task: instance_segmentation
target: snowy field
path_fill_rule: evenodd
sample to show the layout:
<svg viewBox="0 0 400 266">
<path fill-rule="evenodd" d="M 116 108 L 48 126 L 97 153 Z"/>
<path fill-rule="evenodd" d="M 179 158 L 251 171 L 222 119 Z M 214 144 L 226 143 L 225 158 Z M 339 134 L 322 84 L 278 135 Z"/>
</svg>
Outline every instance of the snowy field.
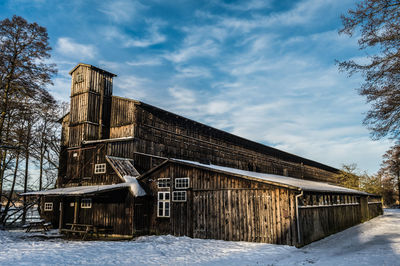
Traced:
<svg viewBox="0 0 400 266">
<path fill-rule="evenodd" d="M 141 237 L 134 241 L 68 241 L 60 239 L 43 239 L 21 232 L 14 232 L 0 231 L 0 265 L 146 265 L 270 265 L 380 265 L 400 265 L 400 210 L 385 210 L 385 214 L 372 220 L 321 240 L 300 249 L 294 247 L 256 243 L 193 239 L 187 237 L 157 236 Z"/>
</svg>

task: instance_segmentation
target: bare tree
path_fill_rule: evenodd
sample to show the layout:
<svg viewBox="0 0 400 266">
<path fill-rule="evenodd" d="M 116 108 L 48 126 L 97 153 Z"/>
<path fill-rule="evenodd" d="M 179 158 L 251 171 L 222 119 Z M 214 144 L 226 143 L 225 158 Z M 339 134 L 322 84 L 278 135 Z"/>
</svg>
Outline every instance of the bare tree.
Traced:
<svg viewBox="0 0 400 266">
<path fill-rule="evenodd" d="M 56 72 L 54 64 L 45 64 L 43 60 L 50 57 L 49 51 L 51 50 L 48 44 L 48 38 L 46 29 L 35 23 L 29 23 L 21 17 L 13 16 L 12 20 L 8 19 L 0 21 L 0 95 L 1 99 L 0 112 L 0 144 L 3 143 L 4 129 L 4 123 L 9 112 L 10 106 L 10 99 L 17 94 L 32 97 L 37 94 L 45 94 L 45 86 L 51 82 L 50 77 Z M 3 151 L 0 154 L 0 163 L 3 158 Z"/>
<path fill-rule="evenodd" d="M 367 102 L 372 104 L 364 120 L 364 124 L 371 130 L 372 137 L 378 139 L 387 136 L 394 138 L 400 137 L 400 0 L 363 0 L 353 9 L 349 10 L 347 14 L 342 16 L 343 28 L 339 31 L 352 37 L 355 32 L 360 32 L 360 37 L 358 41 L 361 50 L 372 52 L 368 57 L 368 63 L 360 63 L 353 60 L 338 63 L 340 69 L 346 71 L 351 75 L 355 73 L 361 73 L 364 77 L 365 81 L 359 89 L 359 93 L 366 97 Z"/>
<path fill-rule="evenodd" d="M 12 148 L 12 138 L 8 137 L 13 129 L 14 124 L 18 122 L 15 117 L 11 116 L 12 110 L 18 106 L 18 100 L 22 98 L 41 99 L 46 99 L 51 100 L 52 98 L 45 89 L 47 85 L 51 83 L 51 76 L 56 73 L 55 65 L 44 62 L 49 58 L 51 49 L 48 43 L 48 37 L 46 29 L 35 23 L 29 23 L 21 17 L 13 15 L 12 19 L 5 19 L 0 22 L 0 200 L 2 194 L 4 179 L 4 174 L 7 169 L 7 154 L 6 150 Z"/>
<path fill-rule="evenodd" d="M 339 172 L 336 177 L 338 181 L 342 186 L 354 189 L 360 189 L 360 183 L 361 179 L 360 174 L 357 173 L 357 165 L 355 164 L 344 164 Z"/>
</svg>

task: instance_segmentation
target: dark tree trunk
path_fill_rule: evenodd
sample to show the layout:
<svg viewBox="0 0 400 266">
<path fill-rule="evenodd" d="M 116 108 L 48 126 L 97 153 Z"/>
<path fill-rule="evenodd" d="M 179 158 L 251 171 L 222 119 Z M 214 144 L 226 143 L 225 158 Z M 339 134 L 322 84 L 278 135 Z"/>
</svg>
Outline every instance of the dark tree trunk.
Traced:
<svg viewBox="0 0 400 266">
<path fill-rule="evenodd" d="M 0 223 L 2 223 L 4 227 L 6 224 L 7 219 L 6 219 L 9 209 L 14 191 L 17 176 L 19 164 L 19 158 L 20 156 L 19 151 L 16 156 L 16 162 L 13 176 L 13 180 L 9 195 L 9 197 L 7 202 L 3 213 L 0 219 Z"/>
<path fill-rule="evenodd" d="M 24 193 L 28 192 L 27 191 L 28 182 L 29 164 L 29 156 L 30 154 L 29 149 L 31 138 L 31 129 L 32 125 L 30 120 L 28 118 L 28 124 L 26 140 L 25 155 L 26 159 L 25 162 L 25 166 L 24 185 Z M 23 207 L 22 224 L 25 224 L 26 222 L 26 217 L 27 207 L 26 209 L 27 203 L 27 198 L 24 194 L 23 199 Z"/>
</svg>

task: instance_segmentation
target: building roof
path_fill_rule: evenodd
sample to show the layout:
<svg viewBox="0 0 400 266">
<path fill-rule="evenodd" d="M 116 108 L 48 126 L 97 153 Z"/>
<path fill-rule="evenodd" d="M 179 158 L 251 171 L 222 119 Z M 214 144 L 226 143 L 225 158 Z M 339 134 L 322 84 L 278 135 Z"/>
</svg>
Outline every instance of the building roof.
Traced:
<svg viewBox="0 0 400 266">
<path fill-rule="evenodd" d="M 113 77 L 116 77 L 117 75 L 107 71 L 99 68 L 95 66 L 88 64 L 82 63 L 78 63 L 69 73 L 71 76 L 73 72 L 80 66 L 85 66 L 96 70 L 100 72 L 105 73 Z"/>
<path fill-rule="evenodd" d="M 313 181 L 301 179 L 278 175 L 261 173 L 242 170 L 233 168 L 214 165 L 202 164 L 202 163 L 178 159 L 169 159 L 168 161 L 154 168 L 141 176 L 143 177 L 151 172 L 152 172 L 168 162 L 177 163 L 188 165 L 213 171 L 221 172 L 232 175 L 239 176 L 239 177 L 269 184 L 286 187 L 293 189 L 304 190 L 302 191 L 319 192 L 344 193 L 348 194 L 373 195 L 362 191 L 347 188 L 322 182 Z"/>
<path fill-rule="evenodd" d="M 125 177 L 124 179 L 130 182 L 108 185 L 85 186 L 71 187 L 53 189 L 40 191 L 30 192 L 20 194 L 20 196 L 51 196 L 79 196 L 84 195 L 88 196 L 110 191 L 126 188 L 129 188 L 134 197 L 142 196 L 147 195 L 143 189 L 135 178 Z"/>
</svg>

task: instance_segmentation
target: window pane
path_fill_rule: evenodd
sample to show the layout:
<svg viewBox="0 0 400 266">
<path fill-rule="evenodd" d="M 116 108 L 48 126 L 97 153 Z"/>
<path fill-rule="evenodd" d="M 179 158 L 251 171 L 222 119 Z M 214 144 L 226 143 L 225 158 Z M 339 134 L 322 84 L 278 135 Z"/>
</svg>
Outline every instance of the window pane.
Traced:
<svg viewBox="0 0 400 266">
<path fill-rule="evenodd" d="M 165 194 L 165 200 L 169 200 L 170 198 L 170 194 L 171 193 L 167 192 Z"/>
</svg>

